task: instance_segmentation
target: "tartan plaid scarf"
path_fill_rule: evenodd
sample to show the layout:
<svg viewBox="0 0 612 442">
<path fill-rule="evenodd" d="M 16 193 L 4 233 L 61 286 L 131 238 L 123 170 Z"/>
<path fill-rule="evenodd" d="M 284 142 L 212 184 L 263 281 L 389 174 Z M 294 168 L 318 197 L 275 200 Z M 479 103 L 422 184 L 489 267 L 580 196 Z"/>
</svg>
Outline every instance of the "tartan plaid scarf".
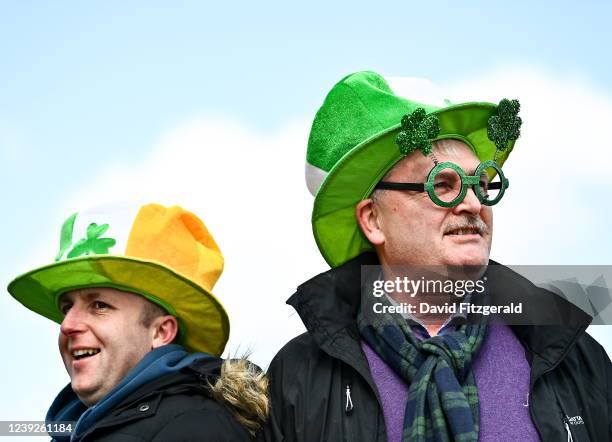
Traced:
<svg viewBox="0 0 612 442">
<path fill-rule="evenodd" d="M 487 328 L 486 321 L 476 324 L 465 324 L 453 331 L 421 341 L 416 338 L 411 330 L 410 326 L 400 314 L 385 314 L 373 312 L 374 297 L 364 293 L 360 311 L 357 319 L 361 336 L 370 346 L 409 386 L 403 426 L 402 441 L 477 441 L 479 432 L 479 406 L 477 390 L 471 364 L 485 338 Z M 388 305 L 388 300 L 384 297 L 375 300 Z"/>
</svg>

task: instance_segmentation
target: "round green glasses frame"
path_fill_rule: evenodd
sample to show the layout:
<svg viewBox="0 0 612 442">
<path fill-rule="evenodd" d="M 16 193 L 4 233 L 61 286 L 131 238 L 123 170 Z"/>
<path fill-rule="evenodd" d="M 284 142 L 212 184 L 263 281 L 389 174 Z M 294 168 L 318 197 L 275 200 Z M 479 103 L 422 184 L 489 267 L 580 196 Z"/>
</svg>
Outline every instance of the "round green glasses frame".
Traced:
<svg viewBox="0 0 612 442">
<path fill-rule="evenodd" d="M 467 175 L 460 166 L 454 163 L 446 162 L 436 164 L 428 174 L 427 183 L 417 183 L 379 182 L 375 189 L 388 190 L 405 190 L 421 192 L 427 191 L 431 200 L 439 206 L 448 208 L 457 206 L 466 196 L 468 187 L 472 187 L 479 201 L 483 204 L 489 206 L 495 205 L 500 201 L 509 185 L 509 181 L 504 175 L 499 165 L 493 160 L 482 162 L 477 168 L 473 176 Z M 491 183 L 491 177 L 495 177 Z"/>
</svg>

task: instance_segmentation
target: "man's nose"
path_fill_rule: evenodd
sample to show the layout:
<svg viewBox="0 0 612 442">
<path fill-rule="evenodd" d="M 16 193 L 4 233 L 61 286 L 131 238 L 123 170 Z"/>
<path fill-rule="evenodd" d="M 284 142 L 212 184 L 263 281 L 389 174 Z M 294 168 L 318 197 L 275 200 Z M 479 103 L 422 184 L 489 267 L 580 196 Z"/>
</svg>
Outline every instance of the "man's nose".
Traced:
<svg viewBox="0 0 612 442">
<path fill-rule="evenodd" d="M 80 311 L 77 307 L 71 307 L 66 314 L 61 324 L 60 329 L 61 333 L 65 335 L 69 335 L 85 331 L 86 329 L 84 312 Z"/>
<path fill-rule="evenodd" d="M 482 204 L 478 198 L 476 194 L 473 186 L 468 186 L 468 188 L 465 197 L 458 205 L 453 208 L 454 211 L 461 212 L 466 212 L 474 214 L 478 214 L 482 208 Z"/>
</svg>

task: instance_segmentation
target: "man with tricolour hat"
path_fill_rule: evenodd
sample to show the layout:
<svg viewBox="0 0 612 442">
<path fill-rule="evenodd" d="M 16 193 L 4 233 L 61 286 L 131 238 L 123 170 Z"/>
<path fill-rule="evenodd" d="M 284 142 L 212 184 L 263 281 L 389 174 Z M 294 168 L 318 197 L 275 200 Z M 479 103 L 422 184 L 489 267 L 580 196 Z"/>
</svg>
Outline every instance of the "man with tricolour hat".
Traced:
<svg viewBox="0 0 612 442">
<path fill-rule="evenodd" d="M 227 361 L 220 359 L 229 335 L 229 319 L 220 301 L 211 292 L 223 269 L 224 259 L 218 246 L 202 221 L 192 213 L 177 206 L 167 207 L 157 204 L 135 205 L 124 204 L 75 213 L 66 220 L 61 229 L 60 247 L 54 263 L 26 273 L 9 283 L 8 291 L 27 308 L 60 324 L 59 349 L 71 382 L 56 397 L 46 416 L 47 430 L 58 441 L 135 441 L 204 440 L 227 441 L 250 440 L 267 415 L 266 378 L 245 360 Z"/>
<path fill-rule="evenodd" d="M 584 332 L 592 318 L 563 298 L 539 288 L 507 268 L 489 260 L 493 229 L 493 208 L 509 191 L 511 180 L 502 168 L 520 134 L 519 101 L 504 99 L 498 104 L 475 102 L 435 106 L 396 96 L 384 78 L 373 72 L 359 72 L 344 78 L 331 89 L 314 120 L 309 138 L 306 170 L 308 187 L 315 196 L 311 222 L 318 248 L 332 269 L 300 285 L 288 302 L 296 309 L 308 331 L 285 344 L 269 366 L 272 416 L 262 435 L 266 440 L 301 441 L 507 441 L 612 440 L 612 366 L 603 348 Z M 407 274 L 416 285 L 402 285 Z"/>
</svg>

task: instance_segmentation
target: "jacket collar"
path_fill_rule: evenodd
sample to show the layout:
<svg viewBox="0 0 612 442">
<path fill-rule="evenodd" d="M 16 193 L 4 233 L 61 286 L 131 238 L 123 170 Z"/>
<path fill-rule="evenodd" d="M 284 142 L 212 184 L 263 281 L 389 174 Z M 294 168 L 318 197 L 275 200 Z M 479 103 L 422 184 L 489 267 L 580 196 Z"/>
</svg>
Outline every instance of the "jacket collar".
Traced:
<svg viewBox="0 0 612 442">
<path fill-rule="evenodd" d="M 494 304 L 502 305 L 520 302 L 529 307 L 527 317 L 523 318 L 520 325 L 512 323 L 512 317 L 504 318 L 526 350 L 528 359 L 535 377 L 555 367 L 565 356 L 584 332 L 592 318 L 580 309 L 556 294 L 540 288 L 503 265 L 491 260 L 487 272 L 487 281 Z M 361 372 L 367 363 L 361 355 L 360 340 L 356 319 L 360 307 L 361 285 L 361 265 L 380 265 L 376 253 L 366 252 L 338 267 L 318 275 L 299 286 L 295 294 L 288 299 L 287 303 L 295 308 L 309 333 L 320 348 L 333 356 L 346 361 Z"/>
<path fill-rule="evenodd" d="M 155 415 L 161 401 L 164 396 L 189 392 L 210 396 L 208 385 L 214 383 L 218 377 L 223 360 L 215 357 L 194 360 L 190 365 L 178 371 L 153 380 L 133 392 L 118 404 L 114 412 L 100 420 L 95 427 L 96 429 L 118 425 Z"/>
<path fill-rule="evenodd" d="M 361 287 L 361 265 L 378 265 L 378 257 L 372 253 L 365 253 L 342 265 L 321 274 L 300 285 L 295 294 L 286 302 L 296 309 L 310 334 L 319 347 L 331 356 L 343 361 L 352 367 L 367 381 L 377 396 L 378 394 L 370 373 L 368 364 L 362 351 L 360 337 L 356 322 L 356 317 L 360 307 Z"/>
<path fill-rule="evenodd" d="M 318 275 L 299 286 L 295 294 L 288 299 L 287 303 L 295 308 L 308 330 L 319 345 L 324 345 L 340 331 L 348 328 L 357 330 L 355 320 L 360 307 L 361 287 L 361 265 L 379 265 L 378 257 L 373 253 L 364 253 L 342 265 Z"/>
</svg>

